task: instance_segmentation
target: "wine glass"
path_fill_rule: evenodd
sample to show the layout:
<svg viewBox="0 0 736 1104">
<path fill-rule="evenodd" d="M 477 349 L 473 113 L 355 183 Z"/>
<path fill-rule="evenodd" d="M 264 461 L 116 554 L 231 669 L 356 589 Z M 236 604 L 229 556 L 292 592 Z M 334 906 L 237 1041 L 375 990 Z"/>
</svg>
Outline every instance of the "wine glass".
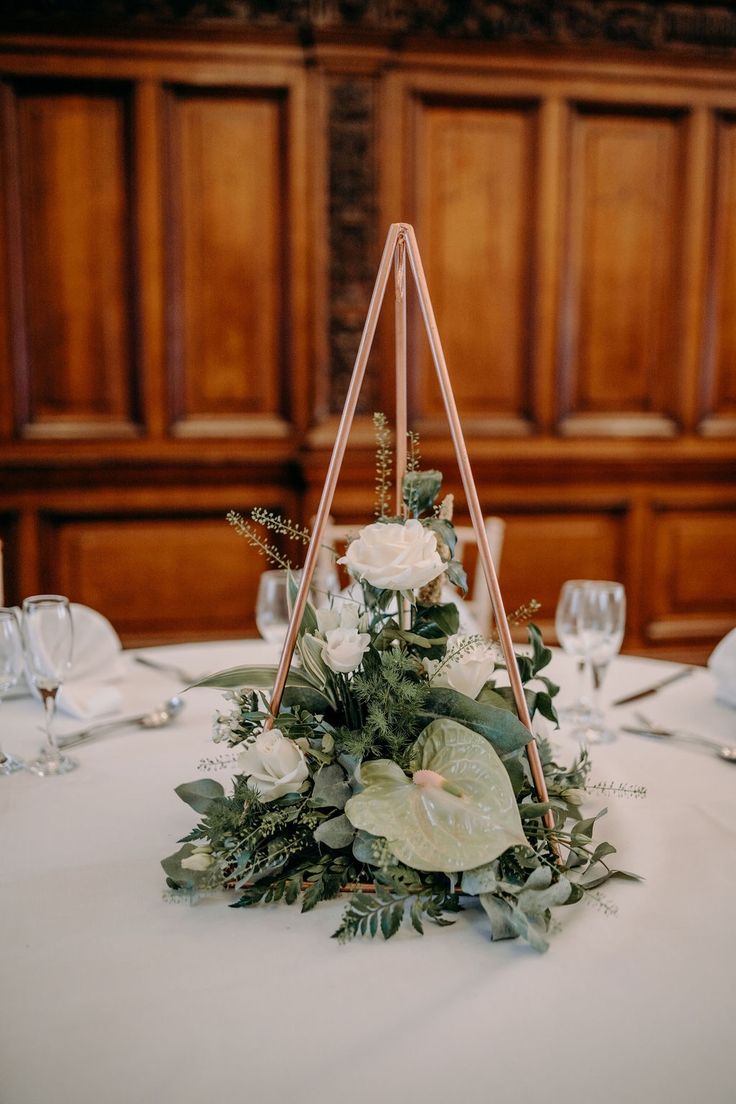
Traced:
<svg viewBox="0 0 736 1104">
<path fill-rule="evenodd" d="M 16 685 L 24 669 L 22 638 L 16 609 L 7 607 L 0 607 L 0 706 L 6 692 Z M 14 756 L 4 753 L 0 747 L 0 776 L 8 775 L 24 768 L 26 763 Z"/>
<path fill-rule="evenodd" d="M 577 626 L 581 649 L 592 675 L 593 696 L 591 717 L 585 722 L 581 734 L 586 743 L 598 743 L 607 742 L 615 738 L 614 732 L 607 727 L 600 703 L 600 691 L 611 660 L 619 652 L 623 639 L 625 627 L 626 603 L 624 585 L 617 582 L 589 580 L 584 583 L 577 613 Z"/>
<path fill-rule="evenodd" d="M 73 627 L 69 599 L 59 595 L 37 595 L 23 601 L 23 633 L 29 677 L 42 698 L 45 714 L 46 744 L 36 760 L 27 765 L 30 770 L 42 776 L 62 774 L 77 768 L 77 761 L 61 753 L 56 744 L 53 733 L 53 721 L 57 694 L 71 666 L 73 643 Z"/>
<path fill-rule="evenodd" d="M 261 637 L 270 643 L 282 645 L 285 639 L 289 622 L 288 578 L 290 574 L 298 577 L 298 573 L 290 572 L 284 569 L 275 569 L 263 572 L 260 578 L 256 602 L 256 624 Z"/>
<path fill-rule="evenodd" d="M 591 699 L 583 694 L 583 677 L 586 671 L 586 659 L 579 631 L 579 616 L 583 601 L 584 589 L 586 585 L 586 580 L 568 580 L 562 586 L 556 609 L 555 625 L 557 638 L 565 653 L 574 659 L 578 678 L 578 695 L 572 704 L 557 710 L 562 718 L 580 722 L 590 718 L 592 710 Z"/>
</svg>

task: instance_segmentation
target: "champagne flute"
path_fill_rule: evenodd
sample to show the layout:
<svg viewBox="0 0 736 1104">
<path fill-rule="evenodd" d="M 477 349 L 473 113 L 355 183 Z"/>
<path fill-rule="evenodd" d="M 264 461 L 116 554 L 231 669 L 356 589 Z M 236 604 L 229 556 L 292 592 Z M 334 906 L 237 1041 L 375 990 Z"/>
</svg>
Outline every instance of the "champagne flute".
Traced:
<svg viewBox="0 0 736 1104">
<path fill-rule="evenodd" d="M 17 684 L 24 668 L 22 638 L 16 609 L 7 607 L 0 607 L 0 706 L 7 691 Z M 16 757 L 5 753 L 0 749 L 0 776 L 8 775 L 24 768 L 26 763 Z"/>
<path fill-rule="evenodd" d="M 592 709 L 591 699 L 582 692 L 583 675 L 586 671 L 586 659 L 579 631 L 579 618 L 586 582 L 585 580 L 568 580 L 562 586 L 556 609 L 555 626 L 558 641 L 565 653 L 575 660 L 575 665 L 578 675 L 578 687 L 580 691 L 577 697 L 571 705 L 557 709 L 561 717 L 576 722 L 582 722 L 591 717 Z"/>
<path fill-rule="evenodd" d="M 591 671 L 593 690 L 592 716 L 583 726 L 582 735 L 587 744 L 609 742 L 615 738 L 615 734 L 606 724 L 600 701 L 600 691 L 611 660 L 619 652 L 623 639 L 625 627 L 626 603 L 624 585 L 617 582 L 589 580 L 585 582 L 578 610 L 577 625 L 582 652 Z"/>
<path fill-rule="evenodd" d="M 79 766 L 77 761 L 59 751 L 53 735 L 53 723 L 57 693 L 71 666 L 73 643 L 73 627 L 69 599 L 59 595 L 37 595 L 23 601 L 23 634 L 25 643 L 28 672 L 33 684 L 39 692 L 43 702 L 45 713 L 46 744 L 35 761 L 28 764 L 28 769 L 41 776 L 53 776 L 69 772 Z"/>
</svg>

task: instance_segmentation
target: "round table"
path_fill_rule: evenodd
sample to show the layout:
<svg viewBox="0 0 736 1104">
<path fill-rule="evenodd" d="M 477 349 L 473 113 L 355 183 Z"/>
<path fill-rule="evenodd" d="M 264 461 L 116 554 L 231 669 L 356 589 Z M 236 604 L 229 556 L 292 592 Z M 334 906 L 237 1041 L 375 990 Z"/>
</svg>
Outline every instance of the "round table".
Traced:
<svg viewBox="0 0 736 1104">
<path fill-rule="evenodd" d="M 22 774 L 0 779 L 0 1101 L 4 1104 L 129 1104 L 248 1100 L 262 1104 L 366 1104 L 460 1099 L 467 1104 L 525 1098 L 562 1104 L 632 1101 L 725 1104 L 736 1098 L 730 1046 L 736 987 L 732 934 L 736 931 L 736 768 L 700 748 L 627 735 L 594 750 L 591 782 L 647 787 L 647 798 L 590 795 L 586 808 L 609 807 L 599 835 L 618 845 L 618 865 L 644 875 L 644 883 L 611 882 L 594 902 L 556 911 L 550 950 L 542 956 L 518 941 L 493 944 L 482 911 L 468 908 L 448 930 L 427 925 L 424 938 L 406 928 L 388 943 L 363 938 L 343 947 L 331 938 L 342 908 L 338 900 L 304 915 L 284 904 L 232 911 L 217 897 L 191 905 L 168 902 L 159 861 L 193 825 L 195 814 L 174 795 L 174 786 L 199 776 L 199 762 L 224 750 L 209 741 L 218 692 L 199 689 L 188 692 L 185 712 L 169 729 L 114 733 L 75 749 L 81 768 L 58 779 Z M 615 725 L 629 723 L 637 707 L 659 722 L 736 740 L 736 711 L 716 702 L 709 672 L 700 669 L 643 702 L 608 712 Z M 273 650 L 255 640 L 151 649 L 149 653 L 197 672 L 274 658 Z M 39 741 L 40 705 L 19 698 L 0 706 L 4 750 L 31 755 Z M 176 679 L 138 665 L 126 655 L 125 709 L 152 706 L 178 689 Z M 610 700 L 665 676 L 674 665 L 621 656 L 610 671 L 603 696 Z M 567 657 L 556 653 L 551 674 L 568 683 L 573 673 Z M 567 758 L 577 750 L 568 736 L 552 735 Z"/>
</svg>

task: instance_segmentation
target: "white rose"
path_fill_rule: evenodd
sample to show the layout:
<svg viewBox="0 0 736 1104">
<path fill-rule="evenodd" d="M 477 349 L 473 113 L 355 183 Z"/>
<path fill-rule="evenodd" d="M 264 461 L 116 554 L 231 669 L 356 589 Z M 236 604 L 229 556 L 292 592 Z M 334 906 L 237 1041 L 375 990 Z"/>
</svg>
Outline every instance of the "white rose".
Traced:
<svg viewBox="0 0 736 1104">
<path fill-rule="evenodd" d="M 358 536 L 348 547 L 345 555 L 338 562 L 347 566 L 353 576 L 379 589 L 400 590 L 412 590 L 421 588 L 441 574 L 446 566 L 439 555 L 435 534 L 415 519 L 410 519 L 405 524 L 376 522 L 361 529 Z"/>
<path fill-rule="evenodd" d="M 339 611 L 335 608 L 323 607 L 316 610 L 316 616 L 318 631 L 324 635 L 329 631 L 337 628 L 350 629 L 357 629 L 359 620 L 359 610 L 357 605 L 345 601 Z"/>
<path fill-rule="evenodd" d="M 448 638 L 446 656 L 443 660 L 432 660 L 424 659 L 423 663 L 432 685 L 451 688 L 472 698 L 476 699 L 484 684 L 491 678 L 494 668 L 493 649 L 484 643 L 478 642 L 475 646 L 466 644 L 472 637 L 455 635 Z"/>
<path fill-rule="evenodd" d="M 355 670 L 360 664 L 365 653 L 370 645 L 370 635 L 366 633 L 359 633 L 356 628 L 334 628 L 325 633 L 326 638 L 322 648 L 322 657 L 326 665 L 335 673 L 349 673 Z"/>
<path fill-rule="evenodd" d="M 260 733 L 249 747 L 239 755 L 237 762 L 239 771 L 248 777 L 250 786 L 260 794 L 263 801 L 270 801 L 287 793 L 298 792 L 309 774 L 304 754 L 294 741 L 285 736 L 279 729 L 274 728 Z"/>
</svg>

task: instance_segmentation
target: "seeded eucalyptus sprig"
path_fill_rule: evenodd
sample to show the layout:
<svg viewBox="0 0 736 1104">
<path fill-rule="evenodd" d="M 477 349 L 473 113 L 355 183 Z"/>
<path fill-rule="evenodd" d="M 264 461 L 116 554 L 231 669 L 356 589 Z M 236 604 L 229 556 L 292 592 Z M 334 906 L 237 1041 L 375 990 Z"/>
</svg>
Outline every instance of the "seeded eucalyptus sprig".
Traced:
<svg viewBox="0 0 736 1104">
<path fill-rule="evenodd" d="M 243 518 L 237 511 L 230 511 L 225 518 L 241 536 L 253 547 L 266 557 L 269 562 L 281 568 L 294 570 L 294 566 L 290 560 L 281 553 L 277 546 L 264 539 L 251 523 Z"/>
<path fill-rule="evenodd" d="M 375 516 L 382 518 L 388 516 L 390 512 L 391 479 L 393 459 L 391 436 L 386 417 L 382 412 L 376 412 L 373 416 L 376 444 L 376 497 Z"/>
</svg>

